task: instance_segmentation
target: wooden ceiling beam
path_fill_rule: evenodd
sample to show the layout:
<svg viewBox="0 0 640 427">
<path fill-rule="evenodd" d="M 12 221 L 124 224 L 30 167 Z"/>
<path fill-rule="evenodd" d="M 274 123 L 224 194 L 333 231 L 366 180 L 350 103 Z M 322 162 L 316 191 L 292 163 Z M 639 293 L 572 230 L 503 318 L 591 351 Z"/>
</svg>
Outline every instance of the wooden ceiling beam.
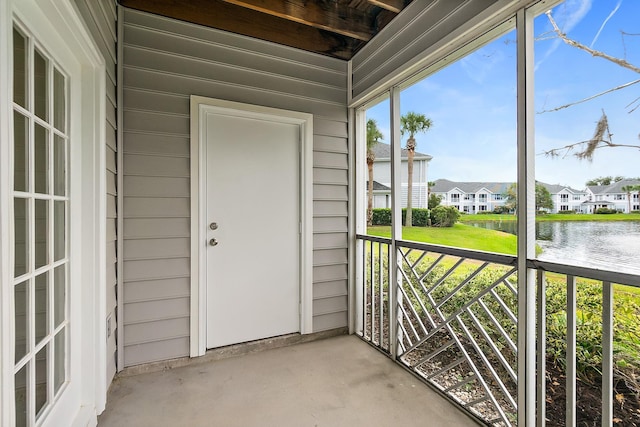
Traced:
<svg viewBox="0 0 640 427">
<path fill-rule="evenodd" d="M 347 7 L 337 2 L 312 2 L 301 0 L 224 0 L 224 1 L 260 12 L 306 25 L 325 30 L 363 41 L 369 41 L 373 36 L 375 32 L 373 25 L 373 17 L 357 9 Z"/>
<path fill-rule="evenodd" d="M 351 59 L 353 52 L 357 50 L 363 42 L 331 33 L 331 32 L 278 17 L 228 3 L 222 0 L 120 0 L 121 5 L 127 7 L 198 24 L 277 43 L 346 60 Z"/>
<path fill-rule="evenodd" d="M 404 0 L 366 0 L 370 3 L 374 5 L 390 11 L 396 13 L 400 13 L 404 7 Z"/>
</svg>

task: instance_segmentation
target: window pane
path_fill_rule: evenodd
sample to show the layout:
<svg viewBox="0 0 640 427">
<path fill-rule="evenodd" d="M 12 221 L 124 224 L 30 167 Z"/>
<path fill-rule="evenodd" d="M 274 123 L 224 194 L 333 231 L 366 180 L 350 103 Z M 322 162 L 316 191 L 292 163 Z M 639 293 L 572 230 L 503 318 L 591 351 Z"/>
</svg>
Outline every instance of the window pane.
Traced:
<svg viewBox="0 0 640 427">
<path fill-rule="evenodd" d="M 36 115 L 44 120 L 48 120 L 48 114 L 47 110 L 48 102 L 48 92 L 47 63 L 46 59 L 36 50 L 34 53 L 34 87 L 35 91 L 34 94 L 35 100 L 34 111 Z"/>
<path fill-rule="evenodd" d="M 28 119 L 19 113 L 14 111 L 14 191 L 27 191 L 28 175 L 28 154 Z"/>
<path fill-rule="evenodd" d="M 65 231 L 65 201 L 54 201 L 54 261 L 57 261 L 65 257 L 66 238 Z"/>
<path fill-rule="evenodd" d="M 28 220 L 27 222 L 28 202 L 26 199 L 14 198 L 14 242 L 15 248 L 14 271 L 14 276 L 17 277 L 28 272 Z"/>
<path fill-rule="evenodd" d="M 13 76 L 14 80 L 13 91 L 14 91 L 13 100 L 22 107 L 26 107 L 27 80 L 26 75 L 27 75 L 26 64 L 26 40 L 15 28 L 13 31 Z"/>
<path fill-rule="evenodd" d="M 47 264 L 49 259 L 48 254 L 48 201 L 44 200 L 35 200 L 35 269 L 39 268 Z"/>
<path fill-rule="evenodd" d="M 27 352 L 27 329 L 28 325 L 27 320 L 28 299 L 27 286 L 28 282 L 24 281 L 15 286 L 14 291 L 15 313 L 15 362 L 17 362 L 24 357 Z"/>
<path fill-rule="evenodd" d="M 66 271 L 65 273 L 66 265 L 60 265 L 54 269 L 54 299 L 53 303 L 54 319 L 54 328 L 58 327 L 65 317 L 66 286 Z"/>
<path fill-rule="evenodd" d="M 35 138 L 34 145 L 35 163 L 34 168 L 35 192 L 44 194 L 48 193 L 48 131 L 41 126 L 36 124 L 35 127 Z"/>
<path fill-rule="evenodd" d="M 65 80 L 63 75 L 56 69 L 54 69 L 53 91 L 54 101 L 54 109 L 53 113 L 54 117 L 53 123 L 55 128 L 64 132 L 65 130 L 66 109 L 65 88 Z"/>
<path fill-rule="evenodd" d="M 66 349 L 65 336 L 66 332 L 66 328 L 63 329 L 56 335 L 54 343 L 54 396 L 60 388 L 64 383 L 66 378 L 65 359 Z"/>
<path fill-rule="evenodd" d="M 65 151 L 66 140 L 58 135 L 54 135 L 53 158 L 53 168 L 54 178 L 53 187 L 54 195 L 62 196 L 66 195 L 66 149 Z"/>
<path fill-rule="evenodd" d="M 28 363 L 15 374 L 15 401 L 16 423 L 16 427 L 27 425 L 27 372 Z"/>
<path fill-rule="evenodd" d="M 47 374 L 48 366 L 48 344 L 37 353 L 35 362 L 36 370 L 35 381 L 36 379 L 35 400 L 35 411 L 38 416 L 47 403 L 47 390 L 48 378 Z"/>
<path fill-rule="evenodd" d="M 46 336 L 48 332 L 47 328 L 48 312 L 48 272 L 35 277 L 35 338 L 36 336 L 35 344 L 38 345 L 42 339 Z"/>
</svg>

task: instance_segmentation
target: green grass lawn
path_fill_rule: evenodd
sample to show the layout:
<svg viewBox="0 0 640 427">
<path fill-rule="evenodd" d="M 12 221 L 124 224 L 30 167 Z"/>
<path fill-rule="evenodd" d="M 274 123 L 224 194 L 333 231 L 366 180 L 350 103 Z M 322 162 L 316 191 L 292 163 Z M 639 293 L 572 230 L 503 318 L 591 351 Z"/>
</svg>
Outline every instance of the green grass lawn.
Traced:
<svg viewBox="0 0 640 427">
<path fill-rule="evenodd" d="M 515 236 L 508 233 L 480 228 L 458 223 L 449 228 L 429 227 L 403 227 L 403 240 L 408 240 L 471 249 L 515 255 L 517 248 L 517 240 Z M 391 237 L 390 226 L 373 226 L 368 228 L 367 234 L 382 237 Z"/>
<path fill-rule="evenodd" d="M 640 214 L 621 214 L 549 214 L 536 216 L 536 221 L 544 222 L 545 221 L 640 221 Z M 510 214 L 478 214 L 470 215 L 461 215 L 459 221 L 462 222 L 497 221 L 517 221 L 517 216 Z"/>
</svg>

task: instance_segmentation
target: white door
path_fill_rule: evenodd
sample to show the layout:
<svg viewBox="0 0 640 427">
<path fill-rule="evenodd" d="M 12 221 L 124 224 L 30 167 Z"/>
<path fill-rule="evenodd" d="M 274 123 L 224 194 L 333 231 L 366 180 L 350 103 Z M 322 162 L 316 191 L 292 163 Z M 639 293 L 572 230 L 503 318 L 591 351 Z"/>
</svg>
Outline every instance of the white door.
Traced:
<svg viewBox="0 0 640 427">
<path fill-rule="evenodd" d="M 7 268 L 0 269 L 0 302 L 3 316 L 0 325 L 2 381 L 0 385 L 0 425 L 33 426 L 88 425 L 96 423 L 97 399 L 103 400 L 105 368 L 96 355 L 103 355 L 105 338 L 102 316 L 104 300 L 100 297 L 104 278 L 104 224 L 104 202 L 95 195 L 104 193 L 104 165 L 104 141 L 98 134 L 98 126 L 104 127 L 104 113 L 99 110 L 104 101 L 99 95 L 104 83 L 99 81 L 101 62 L 88 39 L 83 37 L 81 21 L 72 19 L 76 12 L 72 3 L 60 0 L 19 0 L 2 3 L 0 39 L 11 47 L 8 53 L 0 45 L 0 54 L 10 58 L 11 67 L 0 72 L 0 92 L 11 94 L 1 101 L 9 108 L 0 108 L 1 157 L 0 169 L 6 171 L 0 180 L 0 224 L 3 228 L 0 243 L 1 264 Z"/>
<path fill-rule="evenodd" d="M 206 234 L 207 349 L 300 331 L 300 146 L 301 134 L 300 125 L 281 121 L 276 117 L 249 115 L 237 112 L 207 114 L 205 120 L 200 123 L 206 154 Z"/>
</svg>

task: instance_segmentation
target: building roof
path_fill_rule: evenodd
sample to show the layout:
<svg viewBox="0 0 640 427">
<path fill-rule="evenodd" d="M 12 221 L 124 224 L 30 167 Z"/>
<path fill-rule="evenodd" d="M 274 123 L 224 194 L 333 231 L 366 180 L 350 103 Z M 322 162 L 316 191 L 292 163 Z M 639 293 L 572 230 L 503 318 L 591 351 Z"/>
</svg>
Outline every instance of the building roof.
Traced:
<svg viewBox="0 0 640 427">
<path fill-rule="evenodd" d="M 477 192 L 484 189 L 494 194 L 506 194 L 508 187 L 515 183 L 511 182 L 456 182 L 444 179 L 435 180 L 435 185 L 431 189 L 432 192 L 441 193 L 448 192 L 456 188 L 463 192 L 468 194 Z M 557 184 L 549 184 L 538 181 L 536 183 L 542 185 L 552 194 L 556 194 L 564 190 L 567 190 L 572 193 L 577 194 L 584 194 L 584 191 L 577 190 L 570 187 Z"/>
<path fill-rule="evenodd" d="M 443 193 L 448 192 L 456 188 L 465 193 L 475 193 L 483 189 L 485 189 L 494 194 L 505 194 L 508 187 L 513 183 L 507 182 L 456 182 L 444 179 L 439 179 L 435 181 L 435 185 L 431 187 L 431 192 L 438 193 Z"/>
<path fill-rule="evenodd" d="M 372 150 L 375 156 L 375 160 L 389 160 L 391 155 L 391 148 L 389 144 L 379 142 L 373 146 Z M 430 155 L 422 153 L 416 151 L 414 158 L 416 160 L 425 160 L 429 161 L 433 158 Z M 402 148 L 401 151 L 401 158 L 405 160 L 408 156 L 408 153 L 406 149 Z"/>
<path fill-rule="evenodd" d="M 378 182 L 374 180 L 373 183 L 373 191 L 390 191 L 391 189 L 391 188 Z M 368 185 L 367 183 L 367 187 L 368 189 Z"/>
<path fill-rule="evenodd" d="M 625 193 L 627 192 L 622 190 L 622 187 L 629 186 L 633 186 L 640 185 L 640 180 L 636 179 L 625 179 L 608 185 L 588 186 L 587 188 L 594 194 L 601 194 L 608 193 L 606 194 L 619 193 Z"/>
<path fill-rule="evenodd" d="M 584 194 L 585 192 L 586 191 L 577 190 L 568 186 L 565 186 L 557 184 L 548 184 L 540 181 L 536 181 L 538 185 L 539 184 L 543 186 L 548 190 L 550 194 L 556 194 L 564 190 L 567 190 L 572 193 L 577 194 Z"/>
</svg>

